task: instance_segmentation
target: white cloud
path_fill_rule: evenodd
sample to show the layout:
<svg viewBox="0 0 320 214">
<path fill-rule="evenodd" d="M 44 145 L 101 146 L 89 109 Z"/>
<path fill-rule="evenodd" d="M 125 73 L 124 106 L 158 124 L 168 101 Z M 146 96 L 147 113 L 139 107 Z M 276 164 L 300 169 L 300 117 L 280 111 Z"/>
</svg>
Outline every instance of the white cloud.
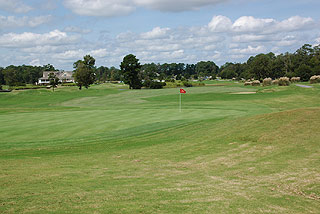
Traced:
<svg viewBox="0 0 320 214">
<path fill-rule="evenodd" d="M 299 42 L 296 38 L 295 36 L 286 36 L 284 37 L 280 40 L 280 41 L 276 43 L 278 47 L 279 46 L 290 46 L 295 44 Z"/>
<path fill-rule="evenodd" d="M 35 66 L 41 66 L 40 59 L 36 59 L 32 60 L 29 64 Z"/>
<path fill-rule="evenodd" d="M 214 32 L 226 32 L 230 30 L 232 25 L 232 21 L 227 17 L 219 15 L 220 16 L 214 16 L 211 21 L 208 25 L 209 29 Z"/>
<path fill-rule="evenodd" d="M 192 10 L 196 10 L 202 7 L 211 5 L 215 5 L 219 3 L 225 2 L 228 0 L 134 0 L 137 6 L 141 6 L 155 10 L 165 11 L 176 12 Z"/>
<path fill-rule="evenodd" d="M 50 22 L 52 20 L 52 16 L 50 15 L 46 15 L 48 16 L 40 16 L 27 18 L 27 22 L 26 22 L 28 26 L 33 27 L 34 27 Z"/>
<path fill-rule="evenodd" d="M 170 12 L 179 12 L 183 11 L 196 10 L 206 6 L 215 5 L 222 2 L 226 2 L 229 0 L 165 0 L 110 0 L 106 1 L 98 0 L 64 0 L 64 5 L 75 13 L 80 15 L 91 16 L 106 16 L 106 17 L 127 15 L 135 10 L 140 7 L 156 10 Z"/>
<path fill-rule="evenodd" d="M 308 17 L 307 18 L 298 16 L 294 16 L 280 22 L 276 25 L 276 30 L 281 31 L 295 31 L 303 29 L 313 28 L 315 24 L 315 22 L 312 18 Z"/>
<path fill-rule="evenodd" d="M 155 27 L 149 31 L 143 32 L 123 32 L 114 37 L 110 34 L 106 37 L 99 36 L 94 39 L 94 34 L 87 35 L 78 35 L 88 33 L 89 30 L 74 26 L 67 27 L 62 30 L 56 30 L 45 33 L 7 33 L 0 36 L 0 50 L 4 57 L 2 62 L 10 64 L 14 62 L 29 63 L 37 59 L 44 64 L 50 63 L 58 66 L 58 68 L 70 69 L 75 61 L 82 59 L 84 55 L 89 54 L 96 58 L 97 65 L 118 66 L 125 55 L 133 52 L 142 63 L 151 62 L 159 63 L 172 62 L 195 63 L 202 60 L 212 60 L 219 64 L 223 64 L 228 61 L 246 61 L 249 56 L 272 51 L 278 53 L 298 49 L 302 44 L 315 42 L 320 43 L 319 30 L 311 27 L 316 23 L 313 19 L 302 17 L 291 17 L 285 20 L 267 19 L 261 19 L 253 17 L 240 17 L 233 22 L 226 16 L 214 16 L 208 25 L 172 28 L 160 27 Z M 26 25 L 31 18 L 20 19 L 13 17 L 10 22 L 17 25 L 18 21 Z M 80 36 L 91 38 L 82 41 Z M 4 24 L 9 17 L 2 17 L 5 21 L 0 22 Z"/>
<path fill-rule="evenodd" d="M 90 55 L 94 57 L 94 58 L 98 58 L 96 57 L 101 58 L 106 57 L 108 53 L 107 49 L 103 48 L 105 49 L 99 49 L 90 51 L 89 54 Z"/>
<path fill-rule="evenodd" d="M 247 55 L 241 54 L 232 54 L 228 56 L 230 57 L 230 58 L 234 60 L 240 60 L 246 57 L 247 57 Z"/>
<path fill-rule="evenodd" d="M 53 59 L 59 60 L 62 62 L 74 62 L 78 60 L 84 58 L 82 57 L 88 54 L 92 56 L 97 59 L 98 58 L 103 58 L 107 56 L 108 54 L 108 53 L 107 49 L 97 49 L 89 51 L 88 50 L 80 49 L 76 49 L 72 50 L 66 50 L 62 52 L 54 54 L 52 56 Z"/>
<path fill-rule="evenodd" d="M 186 56 L 184 50 L 177 50 L 172 52 L 171 51 L 161 52 L 158 53 L 146 51 L 140 51 L 136 52 L 136 54 L 142 63 L 161 62 L 180 62 L 186 59 L 190 56 Z"/>
<path fill-rule="evenodd" d="M 270 36 L 266 35 L 262 35 L 248 34 L 244 34 L 242 35 L 236 35 L 232 37 L 232 41 L 234 42 L 243 43 L 253 42 L 260 41 L 270 41 L 268 40 L 273 39 L 275 38 L 270 38 Z"/>
<path fill-rule="evenodd" d="M 70 9 L 75 13 L 79 15 L 90 16 L 104 16 L 108 17 L 117 16 L 127 15 L 135 10 L 135 6 L 132 1 L 128 0 L 110 0 L 106 1 L 98 0 L 65 0 L 64 3 L 66 7 Z"/>
<path fill-rule="evenodd" d="M 154 52 L 162 52 L 175 51 L 180 49 L 181 47 L 181 45 L 177 44 L 162 44 L 161 46 L 161 41 L 159 42 L 151 42 L 150 45 L 146 45 L 142 46 L 142 48 L 140 49 L 142 49 Z M 142 40 L 141 42 L 143 42 Z"/>
<path fill-rule="evenodd" d="M 77 49 L 79 50 L 68 50 L 64 52 L 56 54 L 53 55 L 53 58 L 63 60 L 68 60 L 66 61 L 71 60 L 76 61 L 78 59 L 82 59 L 85 54 L 85 51 L 81 49 Z"/>
<path fill-rule="evenodd" d="M 207 52 L 216 58 L 222 54 L 218 55 L 216 51 L 219 43 L 223 42 L 224 37 L 213 35 L 208 28 L 197 28 L 193 27 L 189 28 L 183 28 L 173 29 L 156 27 L 151 31 L 138 34 L 130 32 L 122 33 L 117 36 L 116 45 L 120 47 L 121 53 L 133 52 L 140 55 L 146 62 L 148 57 L 148 56 L 157 62 L 169 61 L 176 59 L 186 62 L 190 59 L 194 60 L 196 55 L 201 55 L 203 51 Z"/>
<path fill-rule="evenodd" d="M 298 16 L 294 16 L 282 21 L 278 21 L 273 19 L 261 19 L 250 16 L 242 16 L 233 23 L 232 28 L 233 31 L 239 33 L 245 33 L 252 32 L 250 33 L 269 34 L 273 33 L 286 32 L 297 31 L 305 29 L 312 29 L 315 25 L 315 21 L 311 18 L 307 18 Z"/>
<path fill-rule="evenodd" d="M 83 34 L 87 34 L 91 32 L 91 30 L 89 29 L 79 27 L 73 26 L 67 26 L 69 27 L 65 27 L 64 30 L 65 32 L 69 32 Z"/>
<path fill-rule="evenodd" d="M 250 45 L 248 47 L 244 48 L 240 49 L 242 48 L 236 49 L 232 49 L 231 52 L 235 54 L 255 54 L 262 53 L 266 51 L 266 48 L 264 46 L 260 46 L 254 47 Z"/>
<path fill-rule="evenodd" d="M 295 40 L 283 40 L 276 43 L 277 46 L 283 46 L 281 47 L 286 46 L 291 46 L 297 43 L 297 41 Z"/>
<path fill-rule="evenodd" d="M 66 48 L 63 46 L 57 46 L 43 45 L 39 46 L 33 46 L 22 48 L 20 50 L 25 53 L 28 54 L 42 54 L 40 55 L 48 54 L 52 54 L 63 51 Z"/>
<path fill-rule="evenodd" d="M 0 0 L 0 10 L 4 10 L 9 12 L 22 13 L 26 13 L 32 10 L 33 8 L 23 3 L 22 1 L 18 0 Z"/>
<path fill-rule="evenodd" d="M 173 58 L 175 59 L 180 58 L 184 56 L 184 50 L 175 50 L 177 51 L 169 52 L 165 52 L 163 53 L 169 57 L 167 58 Z"/>
<path fill-rule="evenodd" d="M 275 24 L 275 20 L 273 19 L 261 19 L 255 18 L 251 16 L 242 16 L 233 23 L 232 27 L 233 31 L 238 32 L 260 32 L 269 27 Z"/>
<path fill-rule="evenodd" d="M 48 0 L 41 2 L 40 8 L 44 10 L 53 10 L 57 8 L 58 7 L 57 5 L 57 1 L 55 0 Z"/>
<path fill-rule="evenodd" d="M 120 33 L 120 34 L 116 36 L 116 39 L 120 42 L 124 42 L 133 40 L 137 39 L 137 35 L 129 31 L 130 32 L 126 32 Z"/>
<path fill-rule="evenodd" d="M 173 28 L 155 27 L 150 31 L 140 33 L 128 32 L 121 33 L 113 39 L 109 37 L 105 42 L 107 43 L 102 46 L 105 48 L 87 52 L 98 57 L 112 63 L 116 62 L 117 66 L 124 56 L 129 53 L 133 53 L 143 62 L 154 62 L 158 63 L 171 62 L 195 63 L 201 60 L 214 60 L 215 62 L 222 63 L 232 60 L 246 60 L 249 56 L 272 51 L 277 48 L 281 51 L 281 47 L 291 47 L 298 43 L 297 34 L 303 34 L 305 30 L 309 30 L 300 24 L 301 29 L 297 27 L 296 28 L 290 27 L 286 28 L 288 32 L 284 31 L 278 25 L 291 18 L 281 21 L 273 19 L 260 19 L 253 17 L 241 17 L 233 23 L 228 17 L 220 16 L 214 16 L 207 26 L 197 26 Z M 83 51 L 76 56 L 84 55 Z M 73 52 L 67 52 L 68 56 Z M 63 54 L 63 58 L 68 57 Z M 300 29 L 293 31 L 291 29 Z M 74 61 L 77 58 L 73 56 Z M 303 35 L 298 38 L 303 38 Z"/>
<path fill-rule="evenodd" d="M 204 50 L 208 51 L 215 50 L 217 49 L 217 45 L 215 44 L 210 44 L 212 45 L 209 44 L 205 46 L 204 49 Z"/>
<path fill-rule="evenodd" d="M 212 59 L 217 60 L 219 60 L 220 62 L 222 54 L 220 51 L 214 51 L 214 56 L 213 54 Z"/>
<path fill-rule="evenodd" d="M 23 27 L 27 26 L 28 27 L 35 27 L 49 22 L 52 20 L 52 16 L 50 15 L 48 15 L 46 16 L 29 17 L 25 16 L 20 18 L 21 17 L 9 16 L 0 16 L 0 29 L 3 28 L 7 29 L 8 28 Z"/>
<path fill-rule="evenodd" d="M 24 48 L 38 46 L 44 46 L 48 45 L 55 46 L 64 45 L 72 43 L 75 43 L 78 39 L 77 37 L 73 36 L 68 36 L 67 33 L 59 31 L 60 30 L 55 30 L 48 33 L 40 34 L 33 33 L 29 32 L 25 32 L 21 34 L 11 33 L 5 34 L 0 36 L 0 47 L 15 48 Z"/>
<path fill-rule="evenodd" d="M 171 29 L 167 28 L 165 28 L 155 27 L 153 30 L 145 33 L 142 33 L 141 36 L 143 39 L 156 39 L 163 38 L 167 36 L 167 32 Z"/>
</svg>

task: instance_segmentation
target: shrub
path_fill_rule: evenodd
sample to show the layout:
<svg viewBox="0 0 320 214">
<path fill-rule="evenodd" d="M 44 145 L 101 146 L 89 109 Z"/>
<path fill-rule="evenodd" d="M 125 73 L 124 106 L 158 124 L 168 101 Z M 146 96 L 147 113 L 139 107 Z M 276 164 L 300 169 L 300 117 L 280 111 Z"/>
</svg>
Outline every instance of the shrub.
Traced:
<svg viewBox="0 0 320 214">
<path fill-rule="evenodd" d="M 292 82 L 300 82 L 300 77 L 293 77 L 289 80 Z"/>
<path fill-rule="evenodd" d="M 174 83 L 176 81 L 174 79 L 168 78 L 164 80 L 166 81 L 164 82 L 170 82 Z"/>
<path fill-rule="evenodd" d="M 149 80 L 145 80 L 143 83 L 143 86 L 147 88 L 150 88 L 150 86 L 152 82 L 152 81 L 148 79 Z"/>
<path fill-rule="evenodd" d="M 252 82 L 250 81 L 246 81 L 244 84 L 244 86 L 252 85 Z"/>
<path fill-rule="evenodd" d="M 316 76 L 312 76 L 310 79 L 310 83 L 312 84 L 316 83 L 320 83 L 320 75 L 314 75 Z"/>
<path fill-rule="evenodd" d="M 76 86 L 76 83 L 62 83 L 61 86 L 70 86 L 68 87 Z"/>
<path fill-rule="evenodd" d="M 158 82 L 152 81 L 150 84 L 149 88 L 152 89 L 162 89 L 163 88 L 163 84 L 160 82 Z"/>
<path fill-rule="evenodd" d="M 252 82 L 252 86 L 260 86 L 260 81 L 259 80 L 255 80 Z"/>
<path fill-rule="evenodd" d="M 36 89 L 47 88 L 47 86 L 43 85 L 35 85 L 27 84 L 29 85 L 21 86 L 10 86 L 9 89 L 12 90 L 21 90 Z M 49 87 L 50 89 L 50 86 Z"/>
<path fill-rule="evenodd" d="M 268 86 L 272 84 L 272 79 L 270 78 L 265 78 L 263 81 L 263 86 Z"/>
<path fill-rule="evenodd" d="M 183 81 L 183 86 L 188 87 L 192 87 L 193 86 L 192 83 L 185 81 Z"/>
<path fill-rule="evenodd" d="M 290 81 L 288 77 L 283 77 L 279 78 L 279 80 L 278 85 L 281 86 L 289 86 L 290 85 Z"/>
<path fill-rule="evenodd" d="M 18 87 L 22 87 L 26 86 L 26 83 L 19 82 L 16 82 L 12 85 L 9 86 L 13 86 Z"/>
<path fill-rule="evenodd" d="M 146 82 L 145 80 L 143 86 L 147 88 L 154 89 L 162 89 L 165 85 L 166 87 L 166 83 L 164 82 L 158 82 L 150 80 L 146 80 Z"/>
<path fill-rule="evenodd" d="M 279 81 L 280 80 L 276 79 L 272 81 L 272 85 L 278 85 Z"/>
<path fill-rule="evenodd" d="M 110 81 L 111 84 L 116 84 L 120 83 L 120 81 Z"/>
</svg>

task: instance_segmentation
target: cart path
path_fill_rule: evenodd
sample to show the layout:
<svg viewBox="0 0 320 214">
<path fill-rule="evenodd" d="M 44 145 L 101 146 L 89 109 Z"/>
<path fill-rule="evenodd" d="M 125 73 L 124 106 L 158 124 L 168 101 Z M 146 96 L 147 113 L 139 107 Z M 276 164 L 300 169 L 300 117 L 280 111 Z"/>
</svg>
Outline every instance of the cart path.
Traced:
<svg viewBox="0 0 320 214">
<path fill-rule="evenodd" d="M 313 86 L 309 86 L 305 85 L 296 84 L 296 86 L 306 88 L 313 88 Z"/>
</svg>

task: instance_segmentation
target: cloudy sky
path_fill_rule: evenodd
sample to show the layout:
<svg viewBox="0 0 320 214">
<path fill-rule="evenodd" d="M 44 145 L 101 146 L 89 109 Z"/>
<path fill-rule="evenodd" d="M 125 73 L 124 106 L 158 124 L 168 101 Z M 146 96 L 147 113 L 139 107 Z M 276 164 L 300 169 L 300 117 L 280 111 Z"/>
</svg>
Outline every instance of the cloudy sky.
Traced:
<svg viewBox="0 0 320 214">
<path fill-rule="evenodd" d="M 247 60 L 250 56 L 271 51 L 275 53 L 293 52 L 305 43 L 316 45 L 320 43 L 320 0 L 314 0 L 24 0 L 0 0 L 0 66 L 5 67 L 9 65 L 36 65 L 53 64 L 57 69 L 71 70 L 73 63 L 88 53 L 96 59 L 96 66 L 113 66 L 118 67 L 124 56 L 131 53 L 136 55 L 139 60 L 143 63 L 153 62 L 157 63 L 172 62 L 195 63 L 202 60 L 210 60 L 219 65 L 229 62 L 242 62 Z"/>
</svg>

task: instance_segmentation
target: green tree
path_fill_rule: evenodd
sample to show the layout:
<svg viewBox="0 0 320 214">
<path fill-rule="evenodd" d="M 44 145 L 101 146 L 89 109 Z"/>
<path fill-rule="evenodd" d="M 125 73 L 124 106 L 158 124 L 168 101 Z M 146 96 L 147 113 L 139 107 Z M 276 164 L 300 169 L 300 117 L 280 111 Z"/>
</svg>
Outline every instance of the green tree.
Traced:
<svg viewBox="0 0 320 214">
<path fill-rule="evenodd" d="M 81 90 L 83 86 L 84 87 L 88 89 L 89 86 L 94 83 L 95 79 L 95 75 L 94 71 L 95 67 L 94 68 L 95 60 L 92 56 L 88 55 L 86 55 L 85 57 L 84 55 L 84 60 L 79 60 L 76 62 L 74 64 L 75 71 L 74 72 L 74 76 L 77 86 L 78 84 L 79 90 Z"/>
<path fill-rule="evenodd" d="M 293 77 L 289 75 L 292 72 L 286 72 L 288 68 L 283 58 L 285 58 L 281 55 L 279 55 L 272 60 L 271 59 L 270 65 L 270 69 L 271 69 L 268 77 L 274 79 L 285 76 L 289 77 Z"/>
<path fill-rule="evenodd" d="M 22 85 L 22 78 L 19 71 L 14 67 L 16 66 L 8 66 L 4 71 L 4 79 L 6 83 L 6 85 L 13 86 L 17 86 Z"/>
<path fill-rule="evenodd" d="M 158 66 L 154 63 L 150 63 L 152 64 L 145 64 L 143 65 L 141 70 L 143 71 L 142 74 L 142 79 L 147 80 L 153 80 L 158 77 L 157 76 Z"/>
<path fill-rule="evenodd" d="M 189 79 L 192 77 L 190 76 L 196 74 L 195 69 L 196 66 L 193 64 L 186 64 L 183 76 L 186 78 L 184 79 Z"/>
<path fill-rule="evenodd" d="M 271 75 L 272 57 L 275 56 L 271 53 L 267 55 L 265 54 L 260 54 L 256 56 L 252 59 L 250 56 L 250 59 L 248 61 L 249 71 L 251 74 L 255 79 L 261 80 L 270 76 Z"/>
<path fill-rule="evenodd" d="M 53 65 L 49 64 L 45 65 L 43 67 L 44 72 L 45 71 L 56 71 L 56 70 Z"/>
<path fill-rule="evenodd" d="M 50 82 L 49 84 L 50 84 L 54 92 L 54 88 L 56 88 L 59 83 L 59 79 L 53 72 L 51 73 L 50 73 L 48 77 Z"/>
<path fill-rule="evenodd" d="M 122 80 L 122 77 L 121 70 L 118 69 L 113 66 L 110 68 L 110 75 L 109 80 L 112 81 L 118 81 Z"/>
<path fill-rule="evenodd" d="M 295 52 L 296 61 L 295 62 L 300 65 L 305 64 L 307 65 L 312 57 L 314 53 L 314 48 L 313 50 L 312 45 L 308 44 L 305 44 Z"/>
<path fill-rule="evenodd" d="M 85 58 L 84 59 L 83 62 L 87 68 L 93 69 L 95 64 L 95 60 L 92 56 L 88 55 L 87 55 L 83 57 Z"/>
<path fill-rule="evenodd" d="M 303 64 L 299 66 L 296 70 L 297 77 L 298 76 L 300 77 L 302 81 L 308 81 L 312 75 L 312 69 L 307 65 Z"/>
<path fill-rule="evenodd" d="M 201 71 L 201 72 L 198 73 L 198 79 L 200 82 L 204 80 L 205 80 L 206 75 L 205 74 L 205 73 Z"/>
<path fill-rule="evenodd" d="M 219 68 L 214 62 L 210 61 L 199 61 L 195 66 L 195 71 L 199 77 L 201 72 L 203 75 L 204 76 L 213 76 L 217 74 L 219 70 Z"/>
<path fill-rule="evenodd" d="M 103 82 L 107 81 L 108 77 L 109 75 L 110 77 L 110 72 L 108 67 L 100 66 L 101 67 L 97 68 L 95 74 L 96 72 L 96 80 L 100 81 L 98 82 Z"/>
<path fill-rule="evenodd" d="M 5 70 L 1 67 L 0 68 L 0 85 L 4 85 L 5 83 L 3 71 Z"/>
<path fill-rule="evenodd" d="M 129 85 L 129 88 L 132 89 L 141 89 L 142 85 L 142 81 L 140 75 L 139 75 L 141 67 L 141 66 L 138 59 L 132 54 L 128 54 L 130 55 L 125 56 L 123 60 L 123 62 L 121 62 L 120 67 L 123 74 L 124 83 Z"/>
<path fill-rule="evenodd" d="M 224 79 L 230 79 L 234 78 L 238 76 L 236 72 L 237 67 L 236 65 L 232 63 L 228 63 L 228 64 L 226 63 L 223 67 L 223 68 L 220 73 L 220 77 Z"/>
<path fill-rule="evenodd" d="M 165 79 L 165 74 L 161 72 L 158 77 L 159 80 L 161 81 Z"/>
<path fill-rule="evenodd" d="M 42 66 L 33 66 L 25 65 L 17 66 L 12 65 L 8 66 L 2 71 L 3 75 L 3 80 L 5 80 L 6 84 L 12 86 L 24 85 L 28 83 L 28 84 L 32 84 L 36 83 L 41 76 L 42 76 L 43 68 Z M 0 82 L 2 81 L 1 74 L 0 75 Z"/>
</svg>

